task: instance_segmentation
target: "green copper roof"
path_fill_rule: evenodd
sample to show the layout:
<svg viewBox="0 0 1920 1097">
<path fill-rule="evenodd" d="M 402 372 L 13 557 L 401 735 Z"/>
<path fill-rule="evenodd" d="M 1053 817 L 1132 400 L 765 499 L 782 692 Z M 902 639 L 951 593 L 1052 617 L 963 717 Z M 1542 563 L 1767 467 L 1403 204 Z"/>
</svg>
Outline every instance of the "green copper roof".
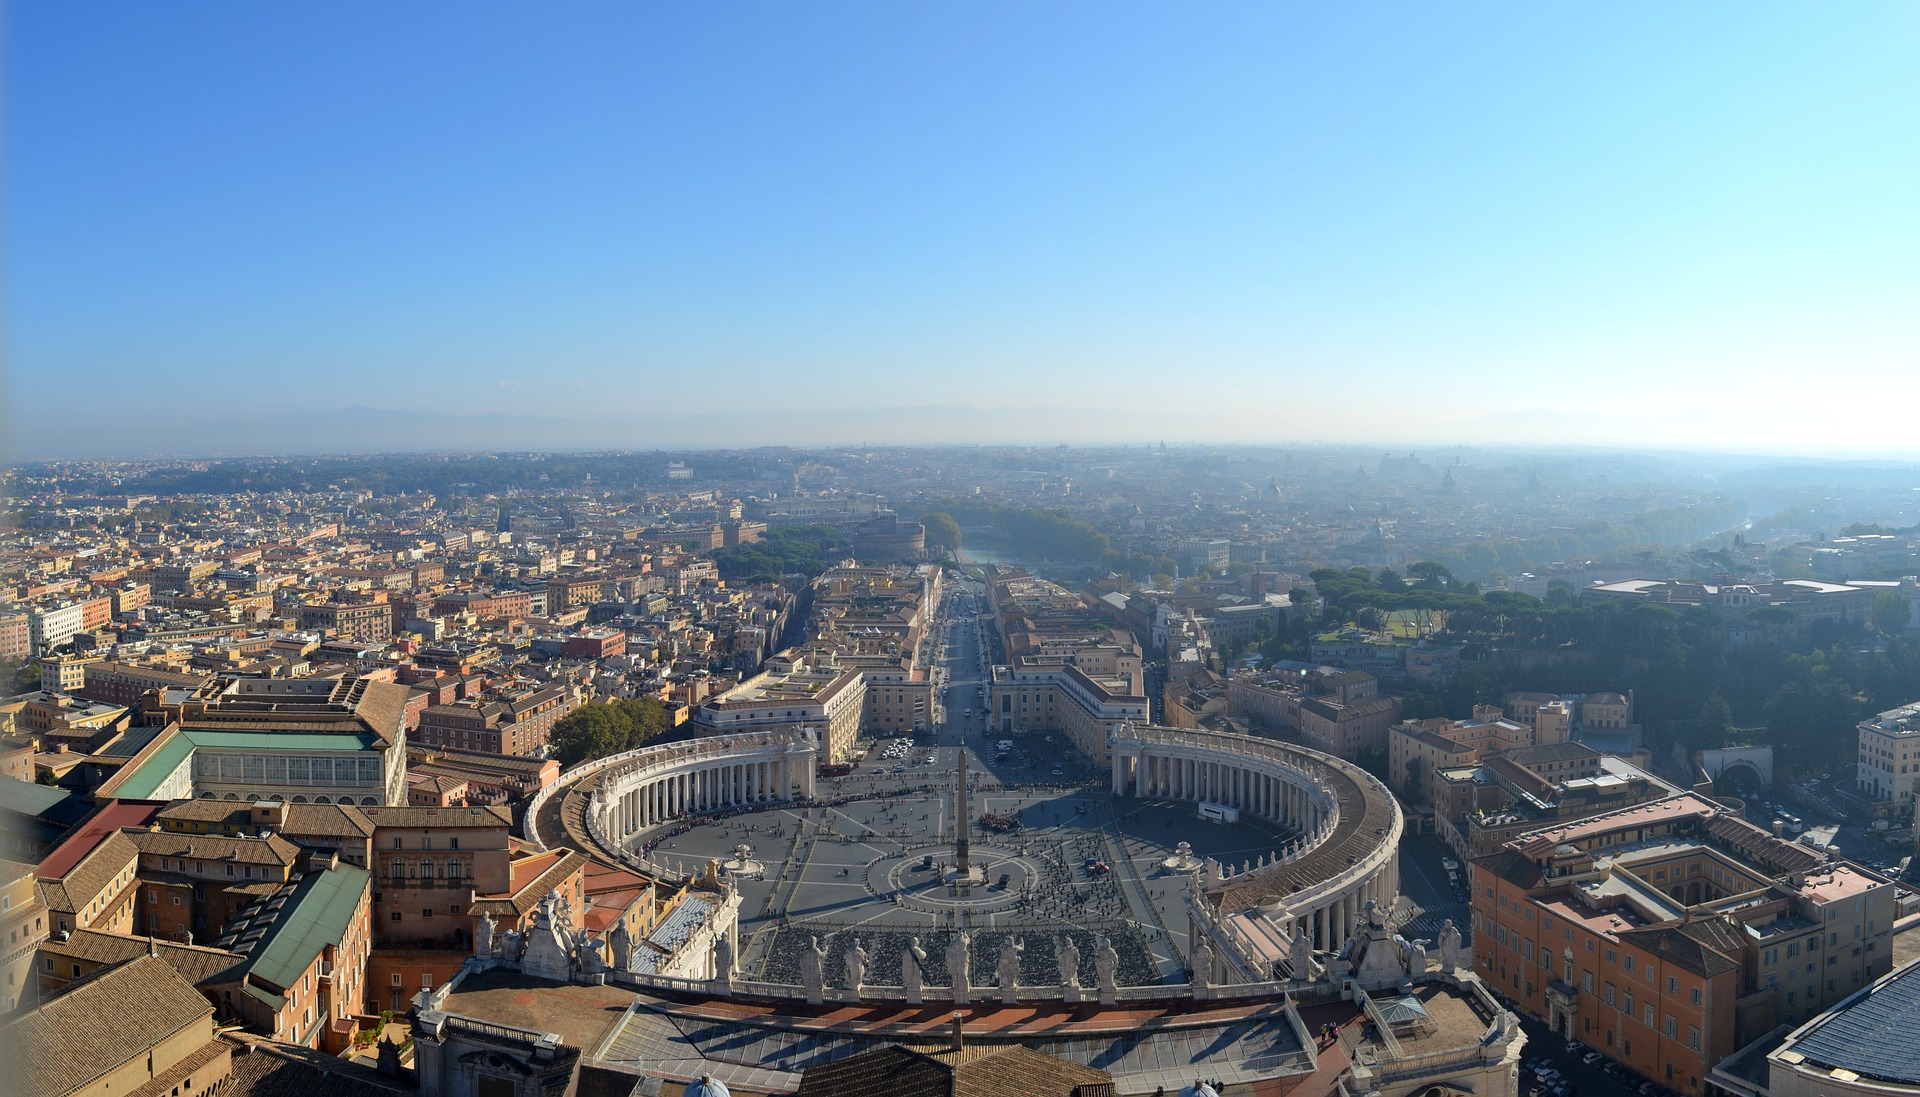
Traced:
<svg viewBox="0 0 1920 1097">
<path fill-rule="evenodd" d="M 326 946 L 340 944 L 349 931 L 357 906 L 368 890 L 369 875 L 366 871 L 350 865 L 338 865 L 324 872 L 309 873 L 298 885 L 294 896 L 281 913 L 269 935 L 255 950 L 247 972 L 277 987 L 289 989 Z"/>
<path fill-rule="evenodd" d="M 114 796 L 125 799 L 150 799 L 162 782 L 192 755 L 195 745 L 184 734 L 174 734 L 132 771 L 124 771 L 118 786 L 112 790 Z"/>
<path fill-rule="evenodd" d="M 378 743 L 378 737 L 371 734 L 302 732 L 225 731 L 185 728 L 182 734 L 196 746 L 213 749 L 241 749 L 267 751 L 369 751 Z"/>
</svg>

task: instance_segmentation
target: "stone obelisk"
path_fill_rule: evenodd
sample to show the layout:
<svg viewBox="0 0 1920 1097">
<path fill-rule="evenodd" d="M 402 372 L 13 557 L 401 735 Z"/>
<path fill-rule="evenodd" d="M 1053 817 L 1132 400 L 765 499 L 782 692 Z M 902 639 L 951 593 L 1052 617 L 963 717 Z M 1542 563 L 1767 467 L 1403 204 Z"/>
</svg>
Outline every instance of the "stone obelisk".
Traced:
<svg viewBox="0 0 1920 1097">
<path fill-rule="evenodd" d="M 970 791 L 968 783 L 967 750 L 963 747 L 958 752 L 958 779 L 954 802 L 956 835 L 955 840 L 955 880 L 962 885 L 972 882 L 972 875 L 969 857 L 969 845 L 971 824 Z"/>
</svg>

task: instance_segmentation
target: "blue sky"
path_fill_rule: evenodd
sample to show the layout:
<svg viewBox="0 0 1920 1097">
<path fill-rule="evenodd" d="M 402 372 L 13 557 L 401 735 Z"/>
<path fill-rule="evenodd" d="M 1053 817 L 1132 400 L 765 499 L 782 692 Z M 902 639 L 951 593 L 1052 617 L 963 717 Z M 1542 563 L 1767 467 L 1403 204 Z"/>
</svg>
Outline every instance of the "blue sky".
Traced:
<svg viewBox="0 0 1920 1097">
<path fill-rule="evenodd" d="M 1681 4 L 250 4 L 22 3 L 6 8 L 5 240 L 10 422 L 19 456 L 86 449 L 60 410 L 81 401 L 102 444 L 185 449 L 219 437 L 235 418 L 354 406 L 458 415 L 514 414 L 633 434 L 633 444 L 1040 439 L 1421 440 L 1711 445 L 1776 452 L 1916 452 L 1913 430 L 1876 411 L 1920 398 L 1920 4 Z"/>
</svg>

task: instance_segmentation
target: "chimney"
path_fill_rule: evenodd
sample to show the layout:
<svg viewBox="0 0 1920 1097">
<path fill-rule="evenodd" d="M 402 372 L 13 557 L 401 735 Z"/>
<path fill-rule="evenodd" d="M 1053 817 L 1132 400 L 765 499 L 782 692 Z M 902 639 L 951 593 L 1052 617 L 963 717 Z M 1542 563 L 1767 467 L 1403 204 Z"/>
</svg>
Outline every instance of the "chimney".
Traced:
<svg viewBox="0 0 1920 1097">
<path fill-rule="evenodd" d="M 952 1051 L 957 1052 L 962 1050 L 964 1046 L 963 1027 L 963 1016 L 961 1012 L 956 1010 L 951 1014 L 951 1038 L 950 1047 Z"/>
</svg>

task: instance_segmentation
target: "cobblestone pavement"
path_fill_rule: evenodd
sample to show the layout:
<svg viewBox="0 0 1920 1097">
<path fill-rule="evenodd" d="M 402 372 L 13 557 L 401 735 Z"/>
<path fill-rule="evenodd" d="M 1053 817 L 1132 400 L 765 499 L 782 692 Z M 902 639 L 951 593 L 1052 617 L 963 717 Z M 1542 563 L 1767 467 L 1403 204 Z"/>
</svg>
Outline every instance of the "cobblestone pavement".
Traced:
<svg viewBox="0 0 1920 1097">
<path fill-rule="evenodd" d="M 954 745 L 933 747 L 935 765 L 911 765 L 906 775 L 872 769 L 818 783 L 818 805 L 753 812 L 698 826 L 659 841 L 651 856 L 689 870 L 714 857 L 726 861 L 743 842 L 764 867 L 763 878 L 742 880 L 743 962 L 754 976 L 797 977 L 797 952 L 812 934 L 827 938 L 836 959 L 854 932 L 888 942 L 874 953 L 874 981 L 886 983 L 907 937 L 918 933 L 929 952 L 955 928 L 974 932 L 976 962 L 983 952 L 979 941 L 1007 933 L 1049 943 L 1024 958 L 1023 969 L 1039 963 L 1053 983 L 1052 944 L 1062 932 L 1107 934 L 1123 957 L 1122 983 L 1184 982 L 1188 926 L 1183 906 L 1187 879 L 1160 870 L 1179 842 L 1236 866 L 1279 849 L 1290 835 L 1258 821 L 1221 825 L 1199 820 L 1190 806 L 1128 800 L 1115 804 L 1104 787 L 1052 785 L 1051 768 L 1069 764 L 1064 751 L 1035 737 L 1030 753 L 997 765 L 974 754 L 974 813 L 1012 816 L 1022 823 L 1018 831 L 994 834 L 975 823 L 971 836 L 975 864 L 987 867 L 983 884 L 960 890 L 939 883 L 940 869 L 952 860 Z M 910 755 L 916 763 L 929 752 L 920 747 Z M 1008 785 L 1025 777 L 1045 783 Z"/>
</svg>

